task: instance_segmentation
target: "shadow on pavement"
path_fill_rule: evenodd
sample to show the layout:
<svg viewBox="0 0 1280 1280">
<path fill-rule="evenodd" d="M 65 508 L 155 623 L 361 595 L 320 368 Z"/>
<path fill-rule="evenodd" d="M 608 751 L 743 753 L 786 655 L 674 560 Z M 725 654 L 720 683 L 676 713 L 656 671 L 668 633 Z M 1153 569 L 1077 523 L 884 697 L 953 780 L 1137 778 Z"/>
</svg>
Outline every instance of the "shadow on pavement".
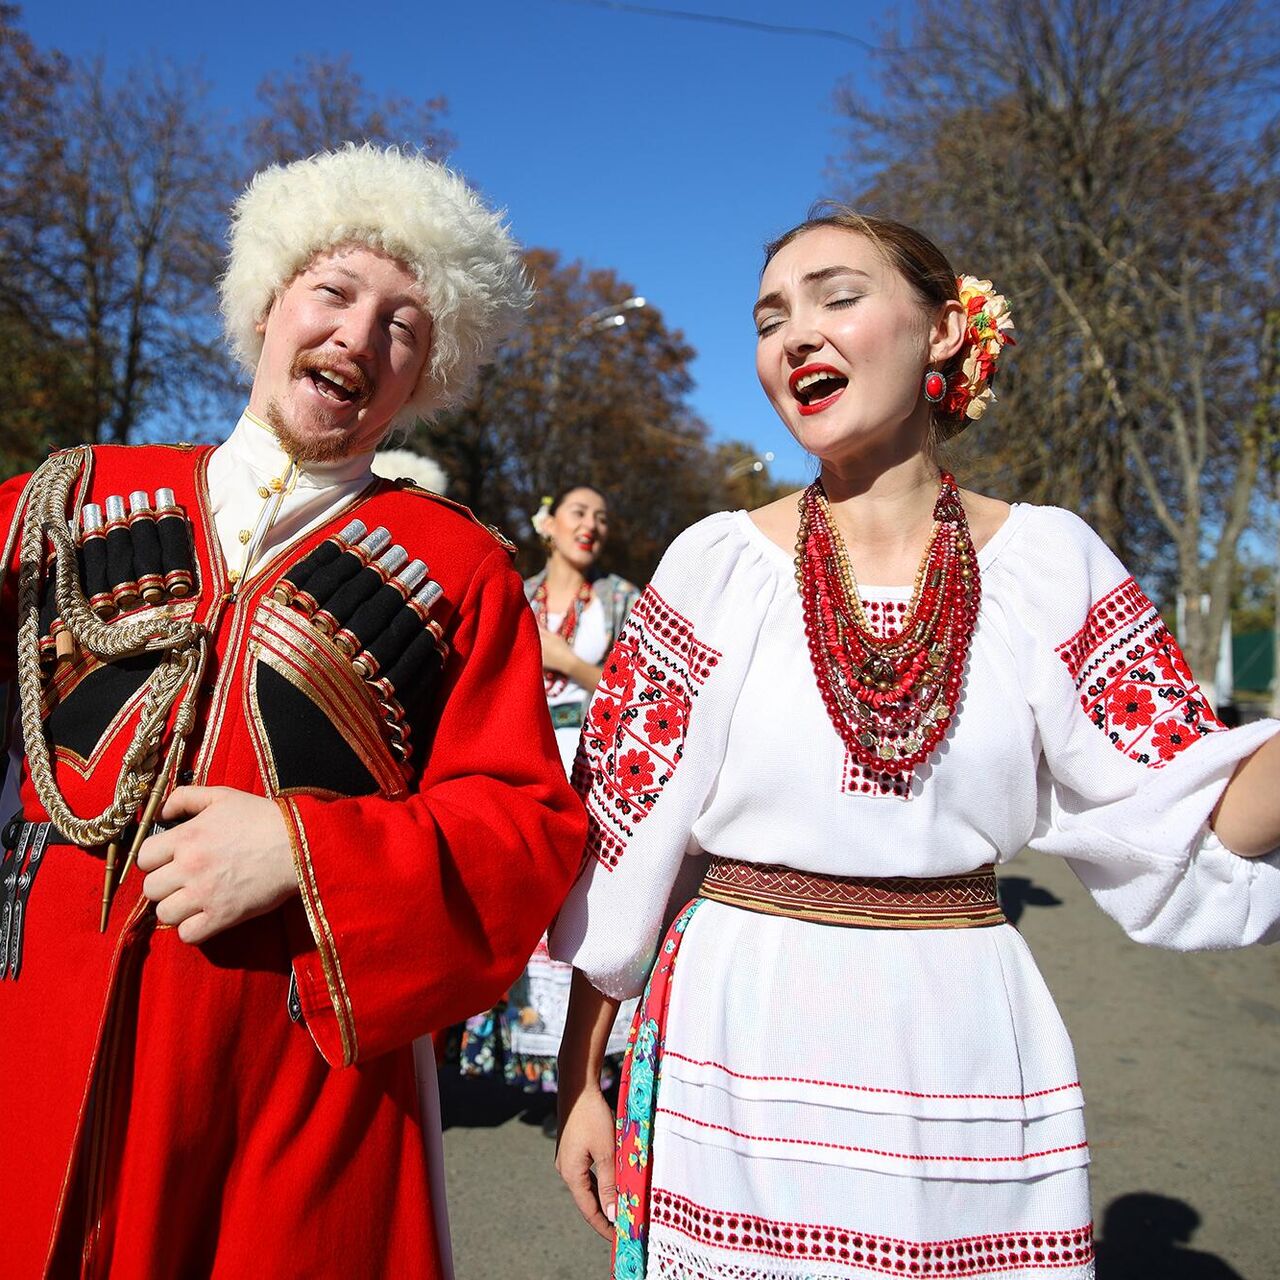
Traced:
<svg viewBox="0 0 1280 1280">
<path fill-rule="evenodd" d="M 454 1127 L 498 1127 L 525 1111 L 531 1103 L 530 1096 L 506 1084 L 500 1076 L 463 1077 L 458 1071 L 442 1067 L 439 1078 L 442 1130 Z"/>
<path fill-rule="evenodd" d="M 1104 1213 L 1101 1236 L 1097 1241 L 1097 1280 L 1245 1280 L 1242 1276 L 1218 1256 L 1185 1247 L 1201 1223 L 1200 1214 L 1184 1201 L 1152 1193 L 1138 1192 L 1116 1197 Z"/>
<path fill-rule="evenodd" d="M 1017 925 L 1027 906 L 1044 907 L 1055 907 L 1063 904 L 1063 900 L 1050 891 L 1036 885 L 1028 877 L 1012 875 L 999 875 L 997 879 L 998 897 L 1004 913 L 1010 924 Z"/>
</svg>

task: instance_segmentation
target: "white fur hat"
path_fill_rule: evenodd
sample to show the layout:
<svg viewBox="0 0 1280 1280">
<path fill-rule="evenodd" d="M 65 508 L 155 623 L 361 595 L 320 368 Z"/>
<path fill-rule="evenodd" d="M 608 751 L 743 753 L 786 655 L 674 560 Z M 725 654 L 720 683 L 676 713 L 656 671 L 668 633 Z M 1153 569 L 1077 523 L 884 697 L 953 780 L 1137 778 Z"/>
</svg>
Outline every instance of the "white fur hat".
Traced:
<svg viewBox="0 0 1280 1280">
<path fill-rule="evenodd" d="M 421 155 L 349 142 L 340 149 L 259 172 L 233 206 L 227 271 L 220 281 L 221 308 L 232 352 L 251 374 L 256 369 L 264 338 L 257 330 L 275 298 L 319 251 L 353 242 L 376 248 L 403 262 L 417 277 L 432 317 L 432 349 L 417 389 L 391 425 L 402 428 L 464 398 L 477 372 L 531 301 L 531 291 L 517 247 L 499 214 L 488 209 L 457 174 Z"/>
</svg>

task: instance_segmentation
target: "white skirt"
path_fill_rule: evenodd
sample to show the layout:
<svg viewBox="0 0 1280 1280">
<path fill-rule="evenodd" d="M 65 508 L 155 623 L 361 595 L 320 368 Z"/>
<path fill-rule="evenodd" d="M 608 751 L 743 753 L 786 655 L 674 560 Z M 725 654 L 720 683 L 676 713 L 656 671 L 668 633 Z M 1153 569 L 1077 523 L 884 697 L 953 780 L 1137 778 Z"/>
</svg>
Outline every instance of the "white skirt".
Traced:
<svg viewBox="0 0 1280 1280">
<path fill-rule="evenodd" d="M 1069 1038 L 1027 947 L 1013 927 L 942 930 L 873 930 L 817 925 L 705 901 L 689 922 L 678 953 L 664 1038 L 654 1121 L 647 1276 L 702 1280 L 855 1280 L 870 1276 L 981 1276 L 1083 1280 L 1094 1275 L 1083 1102 Z"/>
</svg>

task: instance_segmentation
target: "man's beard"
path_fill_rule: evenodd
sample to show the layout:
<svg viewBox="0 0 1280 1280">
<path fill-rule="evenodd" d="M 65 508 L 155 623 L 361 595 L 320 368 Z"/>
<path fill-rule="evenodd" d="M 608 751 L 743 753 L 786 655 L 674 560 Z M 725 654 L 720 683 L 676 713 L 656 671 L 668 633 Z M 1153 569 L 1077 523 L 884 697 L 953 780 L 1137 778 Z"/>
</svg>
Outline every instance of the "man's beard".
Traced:
<svg viewBox="0 0 1280 1280">
<path fill-rule="evenodd" d="M 303 436 L 297 433 L 285 417 L 277 401 L 273 399 L 267 404 L 265 416 L 281 447 L 297 463 L 330 463 L 339 461 L 348 456 L 351 449 L 352 440 L 344 433 Z"/>
<path fill-rule="evenodd" d="M 266 418 L 286 452 L 298 463 L 329 463 L 341 460 L 354 452 L 352 439 L 347 432 L 323 432 L 311 437 L 303 437 L 286 418 L 277 401 L 271 400 L 266 411 Z M 311 370 L 322 370 L 326 363 L 316 355 L 299 352 L 291 364 L 289 375 L 291 380 L 297 381 L 307 376 Z M 349 403 L 354 406 L 371 399 L 374 392 L 373 382 L 358 370 L 355 374 L 358 383 L 355 398 Z"/>
</svg>

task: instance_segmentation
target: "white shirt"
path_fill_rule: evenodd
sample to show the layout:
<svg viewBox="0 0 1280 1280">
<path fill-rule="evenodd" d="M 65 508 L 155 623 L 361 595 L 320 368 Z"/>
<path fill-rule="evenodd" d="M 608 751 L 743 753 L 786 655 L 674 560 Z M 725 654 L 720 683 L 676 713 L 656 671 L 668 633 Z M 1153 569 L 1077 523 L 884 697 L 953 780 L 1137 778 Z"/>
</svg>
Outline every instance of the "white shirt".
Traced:
<svg viewBox="0 0 1280 1280">
<path fill-rule="evenodd" d="M 959 711 L 942 745 L 913 776 L 906 798 L 885 793 L 854 766 L 827 715 L 810 663 L 792 556 L 772 543 L 743 512 L 714 514 L 681 535 L 668 551 L 613 653 L 623 659 L 595 692 L 583 732 L 592 774 L 590 855 L 552 934 L 551 955 L 577 965 L 599 990 L 624 998 L 642 990 L 659 938 L 668 897 L 687 851 L 708 853 L 834 875 L 931 877 L 953 875 L 1012 858 L 1026 846 L 1067 857 L 1101 906 L 1141 941 L 1182 948 L 1238 946 L 1280 932 L 1280 853 L 1249 861 L 1225 850 L 1205 822 L 1237 763 L 1280 728 L 1273 720 L 1201 736 L 1190 726 L 1203 702 L 1150 604 L 1095 533 L 1067 511 L 1017 504 L 1003 527 L 979 552 L 983 592 Z M 910 588 L 863 588 L 881 611 L 905 606 Z"/>
<path fill-rule="evenodd" d="M 229 438 L 213 452 L 208 468 L 208 484 L 216 531 L 228 567 L 237 579 L 249 577 L 279 549 L 325 522 L 342 503 L 360 492 L 371 481 L 373 450 L 329 463 L 294 464 L 269 426 L 245 409 Z"/>
</svg>

